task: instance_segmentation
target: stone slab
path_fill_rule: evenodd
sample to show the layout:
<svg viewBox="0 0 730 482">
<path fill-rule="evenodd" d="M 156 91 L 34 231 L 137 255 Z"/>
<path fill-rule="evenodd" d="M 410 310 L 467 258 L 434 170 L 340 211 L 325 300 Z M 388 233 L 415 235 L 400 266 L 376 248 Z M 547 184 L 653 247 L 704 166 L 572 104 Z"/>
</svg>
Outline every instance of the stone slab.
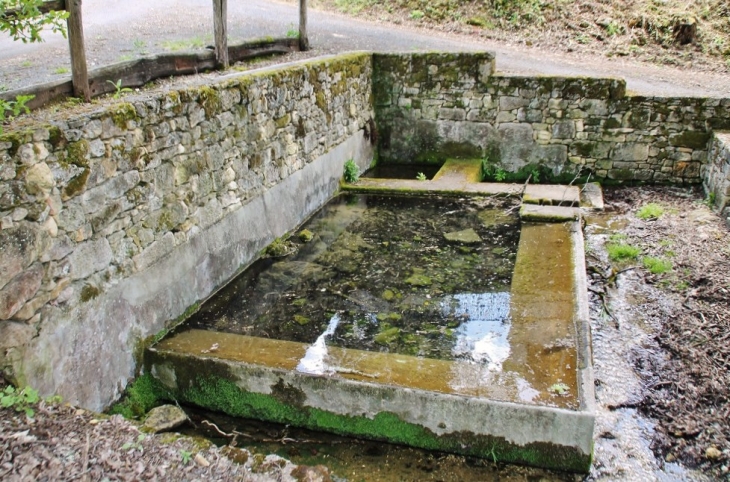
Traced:
<svg viewBox="0 0 730 482">
<path fill-rule="evenodd" d="M 381 193 L 441 194 L 480 195 L 517 196 L 521 194 L 523 188 L 522 184 L 496 183 L 490 183 L 484 182 L 474 183 L 463 180 L 448 179 L 425 181 L 392 179 L 360 178 L 356 184 L 342 184 L 341 188 L 346 191 Z"/>
<path fill-rule="evenodd" d="M 546 205 L 569 206 L 578 206 L 580 202 L 580 189 L 576 186 L 554 185 L 532 184 L 528 184 L 523 195 L 523 203 Z"/>
<path fill-rule="evenodd" d="M 520 216 L 523 221 L 548 222 L 557 222 L 574 221 L 580 219 L 580 210 L 577 208 L 558 206 L 529 204 L 523 204 L 520 209 Z"/>
<path fill-rule="evenodd" d="M 433 181 L 443 181 L 477 183 L 481 181 L 482 175 L 481 170 L 482 163 L 480 159 L 447 159 L 439 171 L 434 176 Z"/>
<path fill-rule="evenodd" d="M 596 211 L 602 211 L 604 208 L 604 203 L 602 189 L 600 183 L 588 183 L 582 186 L 580 190 L 580 208 Z"/>
</svg>

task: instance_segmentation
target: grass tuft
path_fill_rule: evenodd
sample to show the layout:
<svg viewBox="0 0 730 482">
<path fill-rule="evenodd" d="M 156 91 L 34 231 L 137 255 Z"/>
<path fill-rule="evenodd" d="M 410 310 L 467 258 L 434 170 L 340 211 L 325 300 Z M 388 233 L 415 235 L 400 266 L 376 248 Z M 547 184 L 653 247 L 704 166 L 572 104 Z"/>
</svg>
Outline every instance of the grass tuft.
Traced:
<svg viewBox="0 0 730 482">
<path fill-rule="evenodd" d="M 639 218 L 645 220 L 650 220 L 657 219 L 664 214 L 664 208 L 660 205 L 656 203 L 650 203 L 645 205 L 640 208 L 636 215 Z"/>
<path fill-rule="evenodd" d="M 642 260 L 644 267 L 649 270 L 653 274 L 662 274 L 667 272 L 672 269 L 672 265 L 671 261 L 662 258 L 652 257 L 644 257 Z"/>
</svg>

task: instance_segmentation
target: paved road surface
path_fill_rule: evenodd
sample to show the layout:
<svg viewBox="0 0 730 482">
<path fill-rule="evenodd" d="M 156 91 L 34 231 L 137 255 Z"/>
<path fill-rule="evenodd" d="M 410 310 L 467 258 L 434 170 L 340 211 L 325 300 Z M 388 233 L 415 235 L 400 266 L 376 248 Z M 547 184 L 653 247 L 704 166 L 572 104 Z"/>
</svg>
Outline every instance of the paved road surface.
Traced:
<svg viewBox="0 0 730 482">
<path fill-rule="evenodd" d="M 526 47 L 520 49 L 463 35 L 449 35 L 404 27 L 361 21 L 335 14 L 311 10 L 309 14 L 311 43 L 316 52 L 327 53 L 351 50 L 399 51 L 428 50 L 489 50 L 497 52 L 497 69 L 506 73 L 605 76 L 626 77 L 629 89 L 643 94 L 680 96 L 699 95 L 730 97 L 730 75 L 686 72 L 678 69 L 654 66 L 618 59 L 553 54 Z M 163 42 L 194 38 L 207 44 L 212 43 L 212 6 L 209 0 L 85 0 L 83 10 L 88 59 L 92 68 L 148 53 L 164 51 Z M 61 35 L 48 33 L 44 44 L 25 45 L 7 38 L 0 39 L 0 88 L 10 89 L 69 76 L 69 62 L 67 42 Z M 229 28 L 232 41 L 267 36 L 283 36 L 298 24 L 297 5 L 263 0 L 229 1 Z"/>
</svg>

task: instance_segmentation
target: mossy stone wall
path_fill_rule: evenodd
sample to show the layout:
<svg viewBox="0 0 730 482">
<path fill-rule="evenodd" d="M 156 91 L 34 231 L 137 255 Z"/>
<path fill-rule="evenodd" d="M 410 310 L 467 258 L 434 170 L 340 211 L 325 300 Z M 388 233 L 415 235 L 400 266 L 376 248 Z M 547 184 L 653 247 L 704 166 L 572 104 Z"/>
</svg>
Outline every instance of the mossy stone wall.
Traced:
<svg viewBox="0 0 730 482">
<path fill-rule="evenodd" d="M 704 185 L 709 200 L 713 206 L 721 215 L 730 227 L 730 132 L 715 132 L 711 140 L 708 161 L 703 173 Z"/>
<path fill-rule="evenodd" d="M 135 303 L 117 302 L 120 319 L 71 320 L 77 308 L 103 303 L 111 307 L 110 293 L 125 281 L 150 270 L 183 247 L 202 243 L 200 236 L 271 190 L 353 138 L 368 146 L 364 129 L 372 123 L 371 55 L 360 53 L 313 60 L 227 77 L 213 84 L 188 87 L 163 93 L 133 95 L 129 100 L 77 114 L 62 111 L 51 115 L 48 123 L 25 120 L 22 128 L 7 126 L 0 139 L 0 369 L 21 383 L 29 382 L 45 393 L 59 392 L 72 402 L 96 408 L 111 400 L 133 373 L 132 357 L 136 342 L 161 329 L 166 317 L 173 318 L 196 300 L 173 292 L 158 296 L 158 312 L 143 321 Z M 215 285 L 223 275 L 210 273 L 210 264 L 226 264 L 215 260 L 190 268 L 188 284 L 204 297 L 202 286 Z M 87 321 L 90 339 L 97 328 L 103 333 L 105 324 L 131 323 L 116 340 L 83 340 L 82 328 Z M 298 195 L 313 205 L 328 195 L 319 183 L 329 183 L 329 177 L 310 184 Z M 80 367 L 79 357 L 106 361 L 98 366 Z M 271 221 L 277 229 L 292 218 L 290 211 Z M 136 287 L 140 297 L 160 287 L 148 285 Z M 251 221 L 250 232 L 274 230 Z M 96 308 L 83 316 L 101 318 L 103 310 Z M 211 251 L 236 240 L 223 240 L 210 247 Z M 235 256 L 248 248 L 242 242 Z M 239 266 L 228 266 L 230 277 Z M 365 166 L 371 160 L 356 159 Z M 305 206 L 309 212 L 319 206 Z"/>
<path fill-rule="evenodd" d="M 511 173 L 538 168 L 542 172 L 549 172 L 557 179 L 590 174 L 593 179 L 613 181 L 696 183 L 701 182 L 701 166 L 707 162 L 708 143 L 712 130 L 730 128 L 730 99 L 644 97 L 628 94 L 622 79 L 571 78 L 547 76 L 527 77 L 493 74 L 493 58 L 484 54 L 427 54 L 376 54 L 373 59 L 375 108 L 379 132 L 379 162 L 390 163 L 428 162 L 439 163 L 450 157 L 486 158 L 493 167 Z"/>
</svg>

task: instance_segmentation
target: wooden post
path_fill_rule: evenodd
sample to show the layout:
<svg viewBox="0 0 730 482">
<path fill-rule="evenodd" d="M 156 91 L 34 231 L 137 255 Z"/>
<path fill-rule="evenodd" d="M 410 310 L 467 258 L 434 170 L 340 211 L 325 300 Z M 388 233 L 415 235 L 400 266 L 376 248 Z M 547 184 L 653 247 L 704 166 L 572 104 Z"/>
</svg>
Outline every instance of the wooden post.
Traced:
<svg viewBox="0 0 730 482">
<path fill-rule="evenodd" d="M 307 0 L 300 0 L 299 23 L 299 43 L 300 51 L 305 51 L 309 50 L 309 42 L 307 32 Z"/>
<path fill-rule="evenodd" d="M 84 42 L 82 18 L 82 0 L 66 0 L 66 10 L 70 13 L 67 21 L 68 35 L 70 50 L 72 70 L 72 77 L 74 96 L 82 98 L 85 102 L 90 102 L 91 98 Z"/>
<path fill-rule="evenodd" d="M 227 41 L 227 0 L 213 0 L 214 14 L 214 26 L 215 48 L 216 57 L 219 67 L 223 67 L 225 69 L 229 67 L 229 61 Z"/>
</svg>

